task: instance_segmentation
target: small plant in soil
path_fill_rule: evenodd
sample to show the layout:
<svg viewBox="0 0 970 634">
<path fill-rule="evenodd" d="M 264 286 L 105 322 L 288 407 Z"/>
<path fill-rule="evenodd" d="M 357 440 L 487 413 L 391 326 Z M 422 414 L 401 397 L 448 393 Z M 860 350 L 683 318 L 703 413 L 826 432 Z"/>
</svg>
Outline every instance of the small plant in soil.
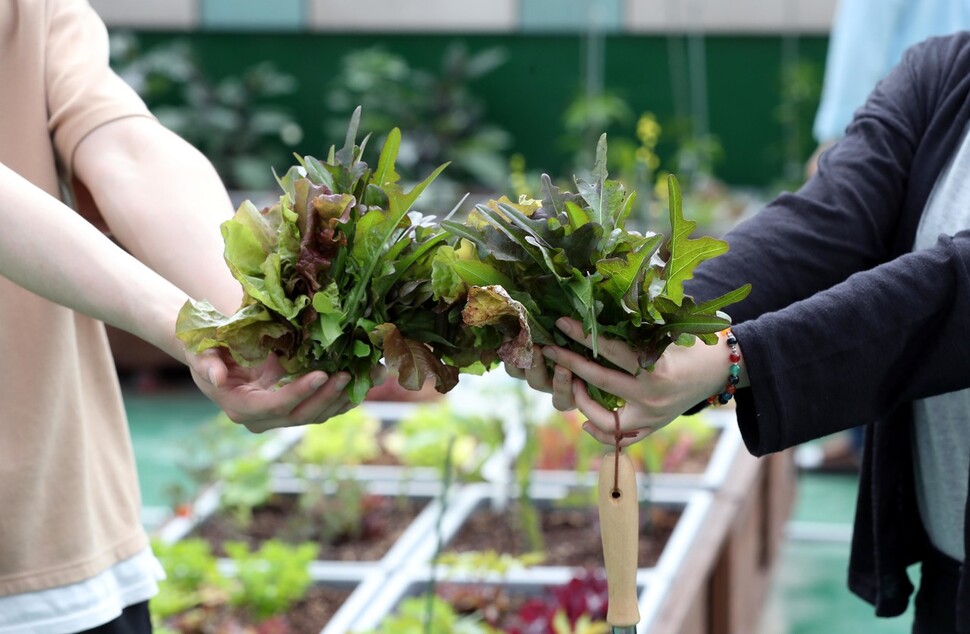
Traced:
<svg viewBox="0 0 970 634">
<path fill-rule="evenodd" d="M 176 466 L 188 477 L 189 485 L 179 482 L 171 486 L 167 492 L 173 507 L 181 516 L 190 513 L 189 501 L 201 488 L 211 484 L 221 477 L 220 469 L 226 469 L 224 465 L 242 456 L 256 454 L 264 441 L 264 437 L 252 434 L 244 428 L 230 420 L 225 414 L 221 413 L 204 422 L 192 435 L 185 438 L 180 444 L 180 450 L 176 459 Z"/>
<path fill-rule="evenodd" d="M 395 424 L 384 439 L 385 448 L 404 465 L 410 467 L 431 467 L 440 468 L 446 461 L 446 452 L 450 451 L 450 463 L 463 481 L 481 479 L 480 470 L 486 460 L 501 444 L 503 439 L 502 422 L 496 417 L 463 412 L 444 401 L 417 407 L 413 412 Z"/>
<path fill-rule="evenodd" d="M 377 629 L 365 634 L 534 634 L 609 634 L 610 629 L 605 620 L 608 604 L 606 577 L 600 572 L 584 571 L 563 586 L 548 587 L 536 596 L 519 595 L 503 584 L 469 583 L 439 583 L 435 592 L 408 598 L 403 601 L 395 614 L 386 618 Z"/>
<path fill-rule="evenodd" d="M 266 503 L 272 495 L 271 482 L 271 464 L 259 454 L 248 454 L 219 463 L 216 473 L 223 486 L 220 496 L 220 508 L 231 515 L 240 529 L 249 526 L 255 508 Z"/>
<path fill-rule="evenodd" d="M 235 565 L 235 575 L 229 576 L 220 572 L 215 555 L 207 543 L 197 539 L 188 539 L 172 544 L 155 544 L 154 549 L 166 571 L 167 578 L 160 583 L 160 593 L 150 601 L 155 630 L 160 634 L 203 634 L 219 632 L 296 634 L 289 624 L 289 614 L 295 605 L 305 597 L 312 584 L 308 566 L 318 552 L 315 544 L 292 546 L 271 540 L 254 552 L 242 543 L 226 544 L 226 550 Z"/>
<path fill-rule="evenodd" d="M 403 600 L 396 614 L 386 618 L 377 629 L 361 634 L 501 634 L 501 632 L 491 627 L 476 616 L 459 614 L 447 601 L 435 596 L 419 596 Z"/>
<path fill-rule="evenodd" d="M 310 467 L 322 468 L 325 472 L 338 466 L 357 465 L 365 463 L 379 455 L 381 449 L 378 441 L 381 425 L 379 420 L 362 408 L 356 408 L 344 414 L 331 418 L 324 424 L 307 426 L 294 452 L 296 464 L 302 475 L 311 476 Z"/>
</svg>

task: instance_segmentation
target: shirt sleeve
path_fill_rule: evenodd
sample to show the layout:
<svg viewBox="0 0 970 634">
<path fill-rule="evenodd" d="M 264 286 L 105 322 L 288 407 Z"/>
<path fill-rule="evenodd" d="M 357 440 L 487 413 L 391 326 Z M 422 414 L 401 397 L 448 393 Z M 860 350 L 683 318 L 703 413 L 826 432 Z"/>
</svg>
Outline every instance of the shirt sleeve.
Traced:
<svg viewBox="0 0 970 634">
<path fill-rule="evenodd" d="M 118 119 L 131 116 L 152 117 L 143 101 L 110 67 L 107 31 L 103 23 L 86 0 L 47 0 L 47 39 L 45 51 L 45 77 L 47 92 L 48 120 L 49 129 L 60 162 L 67 170 L 71 170 L 74 153 L 81 140 L 97 127 Z"/>
</svg>

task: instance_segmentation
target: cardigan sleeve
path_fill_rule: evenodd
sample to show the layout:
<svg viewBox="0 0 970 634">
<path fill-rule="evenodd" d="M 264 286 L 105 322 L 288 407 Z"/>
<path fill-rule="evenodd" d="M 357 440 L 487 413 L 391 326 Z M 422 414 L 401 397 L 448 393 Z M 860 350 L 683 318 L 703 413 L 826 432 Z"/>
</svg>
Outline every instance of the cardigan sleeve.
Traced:
<svg viewBox="0 0 970 634">
<path fill-rule="evenodd" d="M 855 274 L 841 284 L 780 310 L 743 323 L 734 329 L 744 352 L 751 388 L 739 391 L 738 411 L 742 434 L 751 453 L 760 455 L 857 425 L 883 419 L 904 402 L 970 387 L 970 357 L 966 342 L 970 328 L 970 230 L 951 236 L 942 236 L 933 248 L 905 255 L 873 269 Z"/>
<path fill-rule="evenodd" d="M 700 300 L 707 300 L 750 281 L 753 289 L 747 299 L 727 309 L 736 323 L 782 308 L 842 282 L 853 273 L 871 268 L 891 258 L 893 241 L 906 196 L 910 169 L 927 117 L 914 90 L 916 84 L 931 83 L 927 76 L 917 77 L 911 55 L 880 84 L 849 127 L 845 137 L 821 157 L 818 173 L 796 192 L 781 194 L 761 211 L 726 234 L 731 249 L 723 255 L 701 264 L 685 290 Z"/>
<path fill-rule="evenodd" d="M 846 137 L 822 157 L 818 174 L 795 193 L 782 195 L 754 217 L 726 235 L 731 251 L 700 266 L 687 291 L 703 301 L 749 281 L 754 286 L 747 300 L 729 308 L 744 354 L 752 388 L 737 392 L 739 423 L 748 449 L 756 456 L 877 419 L 905 401 L 970 385 L 970 363 L 955 351 L 970 323 L 970 234 L 944 238 L 931 250 L 897 257 L 900 219 L 912 205 L 914 160 L 948 77 L 954 74 L 952 46 L 967 48 L 964 40 L 932 40 L 911 50 L 889 76 L 879 84 L 847 130 Z"/>
</svg>

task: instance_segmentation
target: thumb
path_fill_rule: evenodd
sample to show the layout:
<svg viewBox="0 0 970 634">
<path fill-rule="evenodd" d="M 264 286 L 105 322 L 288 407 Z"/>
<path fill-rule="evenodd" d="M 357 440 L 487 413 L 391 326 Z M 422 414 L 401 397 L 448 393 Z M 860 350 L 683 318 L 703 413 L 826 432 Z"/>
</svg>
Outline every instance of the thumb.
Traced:
<svg viewBox="0 0 970 634">
<path fill-rule="evenodd" d="M 228 376 L 228 369 L 225 363 L 220 356 L 213 350 L 208 350 L 195 357 L 193 364 L 193 368 L 197 374 L 208 382 L 214 387 L 218 388 L 223 386 Z"/>
</svg>

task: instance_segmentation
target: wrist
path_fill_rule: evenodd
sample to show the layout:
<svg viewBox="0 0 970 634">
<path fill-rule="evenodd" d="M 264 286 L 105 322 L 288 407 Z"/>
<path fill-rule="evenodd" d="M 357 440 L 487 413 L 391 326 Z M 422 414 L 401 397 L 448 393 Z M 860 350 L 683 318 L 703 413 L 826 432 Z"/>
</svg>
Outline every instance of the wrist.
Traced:
<svg viewBox="0 0 970 634">
<path fill-rule="evenodd" d="M 189 365 L 188 353 L 185 344 L 176 336 L 176 326 L 179 312 L 187 300 L 187 296 L 175 287 L 163 282 L 156 287 L 157 294 L 150 310 L 147 310 L 137 314 L 139 322 L 134 333 L 147 341 L 180 362 Z"/>
</svg>

